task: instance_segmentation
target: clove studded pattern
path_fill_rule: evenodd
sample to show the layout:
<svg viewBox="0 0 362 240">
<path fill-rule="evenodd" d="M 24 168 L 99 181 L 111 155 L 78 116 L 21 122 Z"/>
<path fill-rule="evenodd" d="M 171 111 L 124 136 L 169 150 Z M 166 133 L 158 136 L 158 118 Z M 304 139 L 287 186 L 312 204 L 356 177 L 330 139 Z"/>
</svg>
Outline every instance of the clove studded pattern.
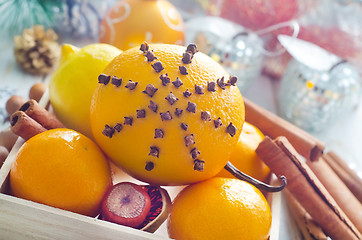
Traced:
<svg viewBox="0 0 362 240">
<path fill-rule="evenodd" d="M 189 101 L 185 110 L 177 108 L 173 114 L 169 111 L 158 113 L 158 104 L 150 99 L 149 106 L 134 111 L 135 117 L 131 116 L 124 116 L 123 123 L 119 122 L 112 127 L 111 124 L 106 124 L 102 132 L 104 136 L 111 138 L 125 127 L 131 127 L 137 123 L 137 118 L 146 118 L 148 110 L 158 114 L 162 121 L 169 121 L 181 116 L 186 110 L 187 114 L 199 114 L 201 119 L 205 122 L 211 121 L 213 116 L 209 112 L 198 109 L 196 104 Z M 156 73 L 160 73 L 160 80 L 163 86 L 167 86 L 170 82 L 174 87 L 176 92 L 183 84 L 179 76 L 173 81 L 169 78 L 168 74 L 163 72 L 164 68 L 161 62 L 154 60 L 158 59 L 153 50 L 149 50 L 148 43 L 142 43 L 140 49 L 140 54 L 144 55 L 151 66 Z M 190 154 L 190 159 L 193 163 L 194 170 L 203 172 L 205 161 L 199 158 L 201 155 L 196 146 L 197 142 L 196 136 L 188 131 L 188 123 L 181 122 L 180 127 L 185 133 L 184 138 L 185 148 L 191 147 Z M 237 79 L 238 78 L 232 75 L 226 83 L 223 76 L 215 81 L 208 82 L 207 86 L 195 85 L 192 93 L 188 88 L 183 93 L 184 98 L 189 98 L 192 94 L 196 94 L 201 96 L 210 92 L 216 92 L 216 86 L 226 91 L 227 87 L 235 86 Z M 145 157 L 145 168 L 148 172 L 154 169 L 156 160 L 162 153 L 162 149 L 155 145 L 150 147 L 149 155 Z M 102 73 L 98 78 L 98 83 L 105 85 L 111 83 L 117 88 L 122 87 L 122 79 L 115 76 L 108 76 Z M 185 64 L 191 63 L 194 56 L 198 51 L 195 44 L 189 44 L 181 60 Z M 141 91 L 151 98 L 156 94 L 158 89 L 150 83 Z M 231 122 L 225 126 L 225 133 L 233 137 L 237 129 Z M 170 91 L 168 95 L 164 97 L 170 106 L 180 100 Z M 154 138 L 164 138 L 168 134 L 161 128 L 155 128 Z M 136 91 L 137 82 L 130 80 L 123 86 L 130 91 Z M 214 116 L 213 124 L 215 128 L 220 128 L 223 124 L 220 117 Z M 179 66 L 180 76 L 188 74 L 186 65 Z"/>
</svg>

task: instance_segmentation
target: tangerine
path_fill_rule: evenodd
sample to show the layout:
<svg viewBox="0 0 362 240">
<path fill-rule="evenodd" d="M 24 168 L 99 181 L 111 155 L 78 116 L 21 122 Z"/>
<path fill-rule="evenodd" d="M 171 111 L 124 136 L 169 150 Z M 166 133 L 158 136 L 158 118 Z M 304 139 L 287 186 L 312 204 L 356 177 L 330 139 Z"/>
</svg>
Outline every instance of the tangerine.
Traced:
<svg viewBox="0 0 362 240">
<path fill-rule="evenodd" d="M 21 147 L 11 168 L 10 175 L 10 184 L 11 190 L 14 196 L 66 210 L 94 217 L 98 214 L 103 196 L 112 183 L 110 167 L 104 155 L 95 143 L 85 136 L 75 131 L 67 129 L 52 129 L 39 134 L 26 141 Z"/>
<path fill-rule="evenodd" d="M 123 81 L 120 85 L 99 83 L 96 89 L 91 106 L 91 125 L 94 138 L 105 153 L 121 168 L 137 179 L 157 185 L 183 185 L 207 179 L 216 175 L 226 164 L 241 132 L 245 112 L 242 97 L 238 88 L 232 84 L 226 84 L 230 77 L 221 66 L 205 54 L 198 52 L 194 54 L 191 63 L 184 64 L 181 59 L 187 48 L 181 46 L 164 44 L 150 44 L 148 52 L 152 52 L 157 58 L 149 62 L 139 47 L 130 49 L 117 56 L 105 69 L 101 78 L 116 76 Z M 179 69 L 186 69 L 189 74 L 183 75 Z M 164 69 L 157 73 L 157 65 L 161 65 Z"/>
<path fill-rule="evenodd" d="M 200 240 L 238 239 L 259 240 L 268 240 L 272 217 L 270 208 L 264 196 L 257 188 L 246 182 L 237 179 L 216 177 L 202 182 L 190 185 L 185 188 L 178 194 L 173 203 L 168 222 L 168 231 L 170 238 L 178 240 L 189 239 Z"/>
<path fill-rule="evenodd" d="M 177 9 L 169 2 L 165 0 L 121 0 L 116 2 L 109 12 L 105 16 L 101 23 L 100 38 L 99 37 L 100 42 L 111 44 L 123 50 L 139 45 L 144 41 L 155 43 L 184 44 L 184 23 L 182 18 Z"/>
<path fill-rule="evenodd" d="M 244 173 L 248 175 L 261 181 L 265 181 L 269 175 L 270 171 L 266 164 L 263 161 L 255 152 L 259 144 L 264 138 L 264 134 L 256 127 L 248 122 L 244 122 L 243 128 L 236 145 L 234 149 L 231 154 L 229 161 L 238 169 Z M 216 176 L 223 177 L 234 177 L 231 173 L 224 169 Z"/>
</svg>

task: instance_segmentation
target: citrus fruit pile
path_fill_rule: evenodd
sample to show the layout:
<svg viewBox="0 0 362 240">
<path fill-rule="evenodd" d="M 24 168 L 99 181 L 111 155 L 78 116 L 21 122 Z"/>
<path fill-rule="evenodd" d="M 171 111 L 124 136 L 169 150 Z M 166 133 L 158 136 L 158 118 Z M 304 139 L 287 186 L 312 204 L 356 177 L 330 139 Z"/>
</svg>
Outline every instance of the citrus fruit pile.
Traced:
<svg viewBox="0 0 362 240">
<path fill-rule="evenodd" d="M 268 239 L 271 220 L 270 208 L 261 192 L 250 184 L 234 178 L 220 178 L 215 175 L 232 177 L 222 170 L 229 160 L 242 170 L 261 180 L 265 180 L 270 171 L 255 154 L 255 149 L 265 136 L 255 127 L 245 122 L 245 111 L 242 97 L 236 85 L 237 77 L 228 75 L 221 66 L 209 57 L 198 51 L 196 45 L 190 44 L 186 47 L 164 44 L 149 44 L 145 42 L 139 46 L 123 52 L 107 44 L 95 44 L 79 49 L 69 45 L 63 46 L 63 60 L 53 76 L 50 85 L 50 99 L 56 114 L 65 125 L 84 133 L 96 142 L 73 130 L 67 129 L 48 130 L 29 139 L 20 149 L 10 174 L 10 186 L 14 195 L 26 199 L 90 216 L 100 215 L 101 219 L 153 232 L 171 211 L 168 227 L 170 236 L 177 239 Z M 113 185 L 107 158 L 135 178 L 152 185 L 146 187 L 128 183 Z M 176 198 L 171 209 L 169 196 L 158 185 L 188 185 Z"/>
</svg>

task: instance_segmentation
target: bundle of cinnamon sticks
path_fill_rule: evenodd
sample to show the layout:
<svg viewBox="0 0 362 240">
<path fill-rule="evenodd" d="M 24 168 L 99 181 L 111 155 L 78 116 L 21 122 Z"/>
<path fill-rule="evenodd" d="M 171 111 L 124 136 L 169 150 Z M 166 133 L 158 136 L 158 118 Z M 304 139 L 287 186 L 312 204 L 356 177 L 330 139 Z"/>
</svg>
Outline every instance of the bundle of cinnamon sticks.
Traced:
<svg viewBox="0 0 362 240">
<path fill-rule="evenodd" d="M 362 181 L 355 172 L 351 170 L 343 160 L 333 152 L 323 153 L 325 145 L 307 133 L 270 112 L 245 99 L 246 120 L 260 129 L 267 137 L 261 142 L 256 151 L 257 153 L 277 176 L 286 176 L 288 183 L 285 195 L 292 213 L 305 239 L 326 239 L 329 235 L 333 240 L 344 239 L 362 239 Z"/>
<path fill-rule="evenodd" d="M 37 101 L 31 99 L 23 104 L 19 109 L 19 110 L 13 113 L 10 118 L 10 123 L 12 132 L 26 140 L 40 133 L 50 129 L 59 128 L 63 128 L 64 126 L 57 118 L 43 107 L 39 105 Z"/>
<path fill-rule="evenodd" d="M 44 99 L 42 104 L 38 104 L 42 99 L 43 95 L 47 92 L 47 85 L 39 81 L 32 86 L 29 92 L 29 102 L 24 97 L 17 95 L 11 96 L 7 101 L 5 107 L 9 116 L 5 120 L 10 120 L 10 127 L 3 129 L 0 133 L 0 168 L 7 158 L 10 152 L 19 136 L 25 140 L 27 140 L 33 136 L 49 129 L 65 127 L 52 113 L 46 110 L 51 106 L 46 96 Z M 46 107 L 42 107 L 43 104 Z"/>
<path fill-rule="evenodd" d="M 23 96 L 14 95 L 9 98 L 6 103 L 6 110 L 10 117 L 10 128 L 0 132 L 0 146 L 5 146 L 10 151 L 18 136 L 26 140 L 40 133 L 50 129 L 64 127 L 64 125 L 51 113 L 47 110 L 50 106 L 48 99 L 47 84 L 41 82 L 37 82 L 29 89 L 29 98 L 28 102 Z M 44 103 L 39 104 L 42 100 Z M 42 97 L 46 95 L 44 99 Z"/>
</svg>

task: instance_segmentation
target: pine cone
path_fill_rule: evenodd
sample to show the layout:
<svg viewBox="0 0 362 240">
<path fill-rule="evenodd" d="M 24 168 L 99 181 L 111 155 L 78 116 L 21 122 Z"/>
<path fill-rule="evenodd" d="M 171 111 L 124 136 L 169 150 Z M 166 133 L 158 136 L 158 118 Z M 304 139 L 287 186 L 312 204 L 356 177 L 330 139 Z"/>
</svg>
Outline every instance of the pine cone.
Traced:
<svg viewBox="0 0 362 240">
<path fill-rule="evenodd" d="M 14 39 L 15 44 L 14 51 L 16 61 L 23 70 L 29 73 L 34 74 L 47 74 L 51 72 L 53 68 L 57 63 L 59 59 L 60 55 L 60 46 L 56 41 L 58 37 L 56 33 L 51 29 L 44 31 L 44 27 L 40 25 L 36 25 L 29 29 L 24 29 L 22 36 L 15 36 Z"/>
</svg>

